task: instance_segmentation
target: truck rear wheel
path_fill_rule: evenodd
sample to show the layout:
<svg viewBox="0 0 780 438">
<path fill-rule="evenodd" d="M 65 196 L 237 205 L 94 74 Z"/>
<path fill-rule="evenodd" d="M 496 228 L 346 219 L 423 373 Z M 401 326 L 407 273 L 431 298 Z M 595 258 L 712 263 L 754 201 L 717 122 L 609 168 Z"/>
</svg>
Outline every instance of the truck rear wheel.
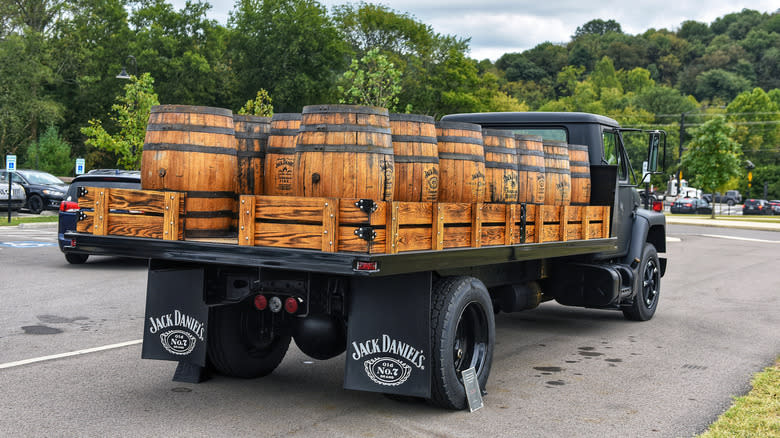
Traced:
<svg viewBox="0 0 780 438">
<path fill-rule="evenodd" d="M 480 387 L 484 389 L 490 372 L 495 338 L 495 320 L 489 293 L 482 282 L 472 277 L 448 277 L 439 281 L 434 285 L 432 297 L 431 327 L 432 333 L 432 376 L 431 401 L 438 406 L 450 409 L 462 409 L 466 407 L 466 394 L 462 381 L 461 372 L 474 366 Z"/>
<path fill-rule="evenodd" d="M 652 318 L 657 308 L 660 292 L 660 278 L 661 276 L 659 260 L 656 249 L 651 243 L 645 243 L 642 256 L 636 293 L 632 304 L 623 307 L 622 310 L 626 319 L 637 321 L 645 321 Z"/>
<path fill-rule="evenodd" d="M 287 352 L 291 339 L 291 334 L 275 329 L 271 335 L 262 331 L 270 329 L 270 315 L 261 313 L 254 308 L 248 300 L 237 304 L 213 308 L 210 317 L 208 339 L 208 356 L 215 369 L 223 375 L 242 378 L 256 378 L 270 374 L 280 363 Z"/>
</svg>

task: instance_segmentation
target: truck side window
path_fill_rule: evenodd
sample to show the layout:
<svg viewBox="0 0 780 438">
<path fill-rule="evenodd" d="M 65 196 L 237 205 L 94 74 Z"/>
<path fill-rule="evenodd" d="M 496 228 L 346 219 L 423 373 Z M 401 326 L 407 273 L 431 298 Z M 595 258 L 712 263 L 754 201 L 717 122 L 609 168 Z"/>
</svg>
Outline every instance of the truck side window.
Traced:
<svg viewBox="0 0 780 438">
<path fill-rule="evenodd" d="M 607 131 L 603 131 L 603 138 L 604 152 L 602 164 L 617 165 L 618 167 L 618 175 L 620 181 L 625 181 L 628 177 L 618 145 L 619 140 L 616 132 Z"/>
</svg>

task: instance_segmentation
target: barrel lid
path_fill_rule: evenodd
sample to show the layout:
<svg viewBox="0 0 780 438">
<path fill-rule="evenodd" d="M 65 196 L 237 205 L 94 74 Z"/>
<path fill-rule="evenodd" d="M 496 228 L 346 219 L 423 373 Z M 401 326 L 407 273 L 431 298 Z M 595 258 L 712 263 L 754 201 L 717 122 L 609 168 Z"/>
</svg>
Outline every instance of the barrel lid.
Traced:
<svg viewBox="0 0 780 438">
<path fill-rule="evenodd" d="M 252 115 L 244 115 L 234 114 L 233 117 L 234 121 L 238 121 L 256 123 L 265 124 L 269 124 L 271 120 L 269 117 L 265 117 Z"/>
<path fill-rule="evenodd" d="M 302 119 L 302 115 L 299 113 L 274 113 L 271 119 L 273 121 L 299 121 Z"/>
<path fill-rule="evenodd" d="M 389 114 L 390 121 L 397 121 L 416 122 L 434 124 L 435 120 L 432 116 L 416 114 L 394 113 Z"/>
<path fill-rule="evenodd" d="M 519 140 L 525 140 L 532 141 L 541 142 L 543 141 L 543 137 L 538 135 L 522 134 L 515 134 L 515 138 Z"/>
<path fill-rule="evenodd" d="M 232 117 L 233 113 L 230 109 L 203 106 L 181 105 L 153 105 L 150 110 L 151 113 L 187 113 L 206 114 Z"/>
<path fill-rule="evenodd" d="M 498 137 L 515 138 L 514 132 L 510 130 L 492 129 L 483 129 L 482 131 L 483 137 L 486 136 Z"/>
<path fill-rule="evenodd" d="M 436 123 L 436 128 L 445 129 L 456 129 L 461 130 L 476 131 L 481 133 L 482 129 L 481 125 L 477 124 L 462 122 L 454 122 L 440 121 Z"/>
<path fill-rule="evenodd" d="M 317 114 L 340 113 L 346 113 L 365 114 L 385 116 L 389 116 L 389 110 L 381 107 L 354 105 L 321 104 L 323 105 L 312 105 L 304 106 L 302 114 Z"/>
</svg>

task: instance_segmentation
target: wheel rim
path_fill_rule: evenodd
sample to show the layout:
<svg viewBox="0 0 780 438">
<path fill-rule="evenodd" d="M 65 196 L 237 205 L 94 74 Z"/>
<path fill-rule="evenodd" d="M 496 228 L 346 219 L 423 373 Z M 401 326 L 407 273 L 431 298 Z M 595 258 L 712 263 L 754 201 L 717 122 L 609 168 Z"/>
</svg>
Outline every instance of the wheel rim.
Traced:
<svg viewBox="0 0 780 438">
<path fill-rule="evenodd" d="M 30 210 L 36 212 L 38 212 L 42 210 L 42 201 L 38 196 L 34 197 L 30 200 Z"/>
<path fill-rule="evenodd" d="M 480 304 L 476 302 L 471 302 L 464 308 L 459 317 L 456 332 L 455 341 L 453 345 L 453 362 L 457 378 L 462 379 L 461 372 L 469 368 L 474 367 L 477 375 L 479 375 L 486 361 L 488 348 L 488 329 L 487 320 L 485 316 L 484 310 Z"/>
<path fill-rule="evenodd" d="M 660 280 L 660 273 L 655 259 L 649 259 L 646 265 L 643 276 L 643 299 L 647 308 L 649 309 L 654 307 L 658 298 L 658 287 Z"/>
</svg>

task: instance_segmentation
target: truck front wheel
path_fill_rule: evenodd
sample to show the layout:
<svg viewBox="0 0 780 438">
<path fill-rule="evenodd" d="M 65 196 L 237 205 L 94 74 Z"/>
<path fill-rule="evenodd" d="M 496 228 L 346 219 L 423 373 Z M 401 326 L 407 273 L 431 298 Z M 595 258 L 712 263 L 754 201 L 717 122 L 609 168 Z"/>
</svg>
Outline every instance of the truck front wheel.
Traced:
<svg viewBox="0 0 780 438">
<path fill-rule="evenodd" d="M 208 356 L 217 371 L 224 375 L 242 378 L 255 378 L 264 376 L 270 373 L 280 364 L 288 349 L 291 339 L 290 333 L 271 326 L 271 315 L 257 311 L 248 300 L 237 304 L 217 307 L 213 309 L 210 317 L 208 337 Z"/>
<path fill-rule="evenodd" d="M 495 338 L 495 320 L 489 293 L 482 282 L 472 277 L 447 277 L 437 282 L 433 288 L 432 305 L 432 377 L 431 400 L 434 404 L 449 409 L 462 409 L 466 407 L 466 394 L 462 381 L 461 372 L 474 366 L 480 387 L 484 390 L 490 371 Z"/>
<path fill-rule="evenodd" d="M 645 243 L 642 256 L 636 293 L 632 303 L 623 307 L 623 313 L 626 319 L 637 321 L 645 321 L 652 318 L 657 308 L 660 292 L 660 281 L 661 273 L 659 260 L 656 249 L 651 243 Z"/>
</svg>

